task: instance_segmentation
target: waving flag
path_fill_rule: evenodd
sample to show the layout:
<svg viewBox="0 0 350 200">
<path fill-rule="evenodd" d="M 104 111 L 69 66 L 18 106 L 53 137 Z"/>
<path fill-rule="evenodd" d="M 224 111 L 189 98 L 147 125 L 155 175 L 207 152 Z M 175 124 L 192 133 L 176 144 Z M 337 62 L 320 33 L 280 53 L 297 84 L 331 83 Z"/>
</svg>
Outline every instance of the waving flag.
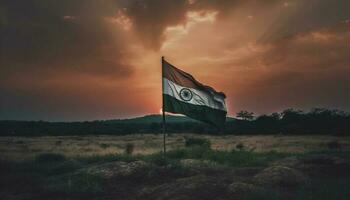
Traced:
<svg viewBox="0 0 350 200">
<path fill-rule="evenodd" d="M 163 110 L 167 112 L 183 114 L 191 118 L 205 122 L 220 127 L 224 125 L 226 118 L 227 110 L 225 102 L 225 94 L 221 92 L 217 92 L 211 87 L 204 85 L 196 80 L 193 76 L 175 67 L 163 59 L 162 65 L 163 93 Z"/>
</svg>

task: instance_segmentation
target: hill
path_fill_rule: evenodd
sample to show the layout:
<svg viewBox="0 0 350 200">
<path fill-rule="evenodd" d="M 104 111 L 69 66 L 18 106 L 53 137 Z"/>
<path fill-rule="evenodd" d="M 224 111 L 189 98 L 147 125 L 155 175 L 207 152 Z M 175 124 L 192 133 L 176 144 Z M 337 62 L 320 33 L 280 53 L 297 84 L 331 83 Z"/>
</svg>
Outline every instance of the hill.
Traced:
<svg viewBox="0 0 350 200">
<path fill-rule="evenodd" d="M 315 109 L 309 112 L 305 112 L 298 110 L 288 109 L 280 113 L 273 113 L 269 115 L 262 115 L 248 119 L 243 117 L 242 119 L 228 118 L 224 126 L 219 129 L 208 124 L 202 123 L 184 116 L 167 115 L 166 120 L 167 124 L 166 129 L 168 133 L 186 133 L 209 134 L 239 134 L 243 135 L 252 134 L 296 134 L 303 135 L 310 134 L 317 135 L 321 134 L 342 135 L 350 135 L 350 114 L 339 110 Z M 162 116 L 154 114 L 128 119 L 97 120 L 93 121 L 75 122 L 56 122 L 34 121 L 16 121 L 6 120 L 0 121 L 0 136 L 18 136 L 16 135 L 27 136 L 58 135 L 120 135 L 140 133 L 161 133 Z"/>
<path fill-rule="evenodd" d="M 162 115 L 154 114 L 150 114 L 152 115 L 146 115 L 141 117 L 137 117 L 128 119 L 120 119 L 104 120 L 101 122 L 108 123 L 112 123 L 110 124 L 117 123 L 123 123 L 138 124 L 157 123 L 162 123 Z M 189 123 L 187 122 L 196 123 L 202 123 L 200 122 L 195 120 L 187 117 L 186 116 L 174 115 L 166 115 L 166 123 Z M 233 121 L 234 119 L 235 118 L 227 117 L 227 121 Z"/>
</svg>

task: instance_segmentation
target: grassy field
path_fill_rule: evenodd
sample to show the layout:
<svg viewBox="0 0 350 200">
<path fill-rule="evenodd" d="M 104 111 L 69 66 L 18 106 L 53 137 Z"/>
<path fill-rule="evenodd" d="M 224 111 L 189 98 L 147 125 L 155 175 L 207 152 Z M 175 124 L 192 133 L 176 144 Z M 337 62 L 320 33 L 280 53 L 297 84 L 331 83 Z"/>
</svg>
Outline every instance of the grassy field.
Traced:
<svg viewBox="0 0 350 200">
<path fill-rule="evenodd" d="M 0 158 L 15 160 L 31 159 L 41 153 L 57 153 L 65 155 L 67 157 L 88 156 L 97 155 L 120 154 L 125 152 L 126 147 L 129 143 L 133 145 L 133 154 L 140 154 L 147 155 L 159 152 L 163 147 L 162 135 L 146 134 L 142 135 L 110 136 L 59 136 L 37 137 L 0 137 Z M 295 152 L 320 151 L 329 149 L 329 143 L 336 142 L 340 144 L 342 150 L 350 150 L 350 137 L 316 136 L 274 136 L 270 135 L 264 136 L 218 136 L 182 134 L 172 134 L 167 137 L 167 146 L 169 150 L 176 149 L 184 147 L 185 142 L 185 138 L 195 137 L 200 138 L 204 138 L 210 140 L 212 149 L 217 150 L 230 151 L 237 148 L 237 144 L 242 144 L 243 150 L 258 152 L 267 152 L 271 151 L 292 153 Z"/>
<path fill-rule="evenodd" d="M 314 199 L 323 200 L 329 199 L 346 200 L 350 195 L 350 138 L 346 137 L 316 136 L 202 136 L 186 134 L 174 134 L 167 137 L 168 152 L 165 160 L 161 151 L 162 147 L 162 135 L 151 135 L 64 137 L 0 137 L 0 199 L 12 199 L 16 200 L 29 199 L 112 199 L 131 200 L 135 199 L 200 200 L 266 199 L 273 200 L 279 199 L 304 200 Z"/>
</svg>

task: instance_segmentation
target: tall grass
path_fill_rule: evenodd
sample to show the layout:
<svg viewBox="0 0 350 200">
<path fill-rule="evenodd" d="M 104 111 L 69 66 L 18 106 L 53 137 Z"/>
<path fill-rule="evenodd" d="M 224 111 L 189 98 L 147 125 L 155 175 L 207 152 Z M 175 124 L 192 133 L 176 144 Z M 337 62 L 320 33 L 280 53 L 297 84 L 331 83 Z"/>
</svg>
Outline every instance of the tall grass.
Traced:
<svg viewBox="0 0 350 200">
<path fill-rule="evenodd" d="M 194 159 L 212 161 L 217 163 L 223 165 L 231 167 L 246 167 L 261 166 L 265 166 L 269 163 L 276 160 L 289 156 L 291 154 L 285 153 L 272 152 L 258 153 L 247 151 L 234 151 L 234 150 L 230 152 L 226 151 L 214 150 L 206 147 L 196 146 L 197 147 L 178 149 L 167 152 L 166 157 L 168 159 L 173 159 L 177 160 L 184 159 Z M 156 154 L 155 154 L 152 156 L 161 156 Z"/>
</svg>

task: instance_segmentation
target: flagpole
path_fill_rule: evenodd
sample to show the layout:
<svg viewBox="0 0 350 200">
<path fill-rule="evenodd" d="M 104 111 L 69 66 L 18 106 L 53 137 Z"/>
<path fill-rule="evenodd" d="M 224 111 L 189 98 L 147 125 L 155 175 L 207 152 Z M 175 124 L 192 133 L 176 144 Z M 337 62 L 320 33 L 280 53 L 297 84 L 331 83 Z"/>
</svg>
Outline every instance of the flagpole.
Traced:
<svg viewBox="0 0 350 200">
<path fill-rule="evenodd" d="M 166 127 L 165 113 L 164 108 L 164 98 L 163 93 L 164 89 L 163 78 L 163 68 L 164 60 L 164 56 L 162 56 L 161 61 L 161 65 L 162 71 L 161 69 L 162 75 L 161 74 L 162 80 L 162 125 L 163 141 L 163 155 L 165 159 L 166 156 Z"/>
</svg>

